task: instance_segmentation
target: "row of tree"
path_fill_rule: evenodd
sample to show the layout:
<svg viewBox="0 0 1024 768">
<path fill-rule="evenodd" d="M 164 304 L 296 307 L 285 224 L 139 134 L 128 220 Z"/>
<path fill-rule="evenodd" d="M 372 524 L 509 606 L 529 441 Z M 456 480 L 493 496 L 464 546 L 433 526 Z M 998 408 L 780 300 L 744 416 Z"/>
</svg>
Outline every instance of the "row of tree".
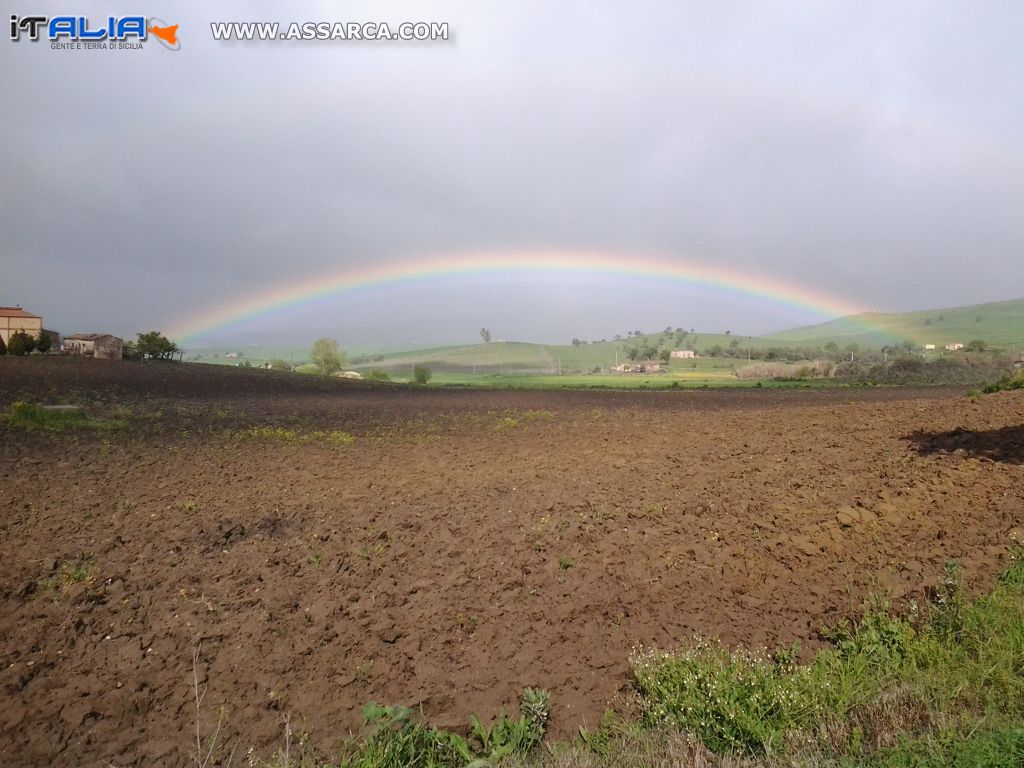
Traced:
<svg viewBox="0 0 1024 768">
<path fill-rule="evenodd" d="M 0 355 L 8 354 L 18 356 L 28 355 L 34 351 L 45 353 L 50 350 L 52 343 L 51 336 L 44 330 L 40 330 L 39 335 L 32 335 L 22 331 L 17 331 L 11 334 L 7 345 L 0 336 Z"/>
</svg>

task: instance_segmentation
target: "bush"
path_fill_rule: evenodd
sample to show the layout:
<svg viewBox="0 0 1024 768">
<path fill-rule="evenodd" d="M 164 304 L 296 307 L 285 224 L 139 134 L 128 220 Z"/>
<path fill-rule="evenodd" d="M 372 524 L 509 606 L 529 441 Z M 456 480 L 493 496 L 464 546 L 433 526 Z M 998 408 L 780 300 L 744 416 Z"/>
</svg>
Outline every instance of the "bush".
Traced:
<svg viewBox="0 0 1024 768">
<path fill-rule="evenodd" d="M 916 357 L 898 357 L 888 362 L 866 365 L 854 362 L 841 363 L 837 368 L 838 377 L 854 383 L 868 383 L 888 385 L 954 385 L 975 386 L 994 379 L 1006 373 L 1009 363 L 1008 358 L 985 355 L 937 359 L 929 361 Z"/>
<path fill-rule="evenodd" d="M 835 365 L 829 361 L 821 360 L 816 360 L 808 364 L 798 364 L 775 362 L 754 363 L 737 369 L 735 373 L 737 378 L 746 379 L 800 379 L 829 377 L 834 375 Z"/>
<path fill-rule="evenodd" d="M 527 688 L 523 693 L 520 718 L 513 719 L 502 713 L 494 724 L 487 726 L 477 717 L 471 715 L 470 740 L 450 731 L 429 726 L 418 721 L 411 710 L 405 707 L 382 706 L 371 703 L 364 708 L 365 722 L 373 731 L 361 742 L 351 746 L 341 761 L 341 768 L 405 768 L 409 766 L 422 766 L 426 768 L 463 768 L 468 765 L 477 766 L 493 765 L 506 758 L 525 757 L 540 743 L 544 735 L 549 712 L 550 697 L 547 691 Z"/>
<path fill-rule="evenodd" d="M 990 394 L 1001 391 L 1008 391 L 1024 389 L 1024 369 L 1014 374 L 1008 374 L 983 388 L 982 392 L 986 394 Z"/>
<path fill-rule="evenodd" d="M 673 653 L 641 652 L 631 659 L 635 681 L 643 702 L 643 723 L 648 726 L 667 725 L 692 731 L 714 752 L 762 752 L 773 746 L 781 746 L 784 732 L 811 724 L 824 709 L 821 694 L 815 685 L 811 668 L 776 663 L 770 659 L 742 652 L 729 652 L 718 644 L 700 640 L 690 647 Z"/>
<path fill-rule="evenodd" d="M 36 339 L 23 331 L 17 331 L 10 335 L 7 350 L 9 354 L 19 356 L 29 355 L 35 349 Z"/>
<path fill-rule="evenodd" d="M 639 652 L 632 660 L 643 725 L 687 729 L 714 752 L 783 753 L 802 742 L 831 754 L 865 758 L 871 753 L 879 757 L 908 737 L 916 737 L 915 747 L 936 759 L 897 765 L 942 765 L 943 740 L 967 738 L 982 729 L 1007 724 L 1019 729 L 1024 703 L 1024 599 L 1024 549 L 1018 548 L 994 590 L 971 603 L 962 594 L 960 565 L 949 561 L 930 604 L 919 615 L 912 605 L 910 619 L 894 615 L 885 601 L 876 600 L 854 626 L 846 622 L 825 635 L 833 644 L 805 664 L 797 664 L 794 651 L 776 652 L 773 659 L 728 650 L 703 640 L 671 653 Z M 997 756 L 985 765 L 1013 765 L 1019 738 L 994 746 Z M 853 763 L 825 761 L 810 764 L 890 765 L 895 763 L 858 760 Z M 815 745 L 815 734 L 826 738 Z"/>
<path fill-rule="evenodd" d="M 374 381 L 383 381 L 385 382 L 390 381 L 390 376 L 386 371 L 379 369 L 372 369 L 365 374 L 366 379 Z"/>
<path fill-rule="evenodd" d="M 428 383 L 432 377 L 432 373 L 430 369 L 424 366 L 416 365 L 415 364 L 413 372 L 413 377 L 415 384 L 424 385 Z"/>
</svg>

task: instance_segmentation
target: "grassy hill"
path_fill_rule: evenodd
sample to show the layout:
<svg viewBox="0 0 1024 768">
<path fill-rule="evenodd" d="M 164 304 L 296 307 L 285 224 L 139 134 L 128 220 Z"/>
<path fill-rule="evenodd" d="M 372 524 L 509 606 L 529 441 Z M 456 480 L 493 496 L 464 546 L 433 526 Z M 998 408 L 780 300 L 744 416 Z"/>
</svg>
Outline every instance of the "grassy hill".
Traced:
<svg viewBox="0 0 1024 768">
<path fill-rule="evenodd" d="M 935 344 L 940 348 L 950 342 L 966 343 L 975 339 L 982 339 L 991 346 L 1013 349 L 1024 346 L 1024 299 L 1013 300 L 960 307 L 901 313 L 866 313 L 840 318 L 821 324 L 793 329 L 762 338 L 774 341 L 816 346 L 833 340 L 843 346 L 850 343 L 857 343 L 864 347 L 875 348 L 909 339 L 918 344 Z"/>
<path fill-rule="evenodd" d="M 457 378 L 511 375 L 580 374 L 626 362 L 625 346 L 649 346 L 674 349 L 695 349 L 703 353 L 715 346 L 735 349 L 734 357 L 673 361 L 672 369 L 675 373 L 716 375 L 746 363 L 745 351 L 777 347 L 821 347 L 832 340 L 843 348 L 855 342 L 863 349 L 875 349 L 909 339 L 919 345 L 934 344 L 941 350 L 946 343 L 981 339 L 993 347 L 1016 351 L 1024 348 L 1024 299 L 908 313 L 865 313 L 757 338 L 727 333 L 652 334 L 588 343 L 559 345 L 500 341 L 398 351 L 348 348 L 348 368 L 363 372 L 378 368 L 399 379 L 410 376 L 414 365 L 426 365 L 443 378 L 445 373 Z M 250 346 L 197 349 L 185 353 L 188 360 L 235 366 L 246 361 L 258 366 L 268 359 L 280 358 L 298 365 L 309 361 L 309 347 Z"/>
<path fill-rule="evenodd" d="M 628 361 L 623 347 L 632 345 L 704 350 L 714 345 L 727 347 L 735 341 L 738 349 L 745 350 L 748 345 L 753 349 L 775 346 L 798 346 L 794 343 L 721 334 L 695 333 L 679 341 L 675 335 L 650 334 L 618 340 L 572 345 L 553 345 L 501 341 L 363 356 L 350 356 L 349 367 L 362 371 L 375 368 L 394 373 L 410 371 L 415 364 L 426 365 L 436 372 L 442 371 L 479 374 L 512 372 L 556 373 L 560 370 L 564 373 L 587 372 L 597 368 L 606 368 Z M 705 359 L 673 362 L 673 367 L 701 370 L 735 367 L 736 360 Z"/>
</svg>

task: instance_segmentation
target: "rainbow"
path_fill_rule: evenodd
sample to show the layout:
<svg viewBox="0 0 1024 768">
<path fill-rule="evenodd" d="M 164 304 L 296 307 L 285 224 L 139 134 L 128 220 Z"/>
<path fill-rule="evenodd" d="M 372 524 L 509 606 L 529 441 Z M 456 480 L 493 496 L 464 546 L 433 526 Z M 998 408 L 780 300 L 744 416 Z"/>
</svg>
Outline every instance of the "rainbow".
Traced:
<svg viewBox="0 0 1024 768">
<path fill-rule="evenodd" d="M 660 255 L 573 251 L 480 252 L 422 256 L 413 260 L 384 262 L 357 268 L 347 268 L 333 274 L 314 276 L 262 292 L 197 313 L 170 324 L 167 336 L 181 343 L 232 327 L 248 320 L 328 297 L 351 292 L 426 281 L 435 281 L 468 276 L 602 275 L 675 282 L 758 298 L 782 306 L 821 316 L 823 320 L 863 312 L 863 308 L 841 298 L 796 282 L 721 266 Z"/>
</svg>

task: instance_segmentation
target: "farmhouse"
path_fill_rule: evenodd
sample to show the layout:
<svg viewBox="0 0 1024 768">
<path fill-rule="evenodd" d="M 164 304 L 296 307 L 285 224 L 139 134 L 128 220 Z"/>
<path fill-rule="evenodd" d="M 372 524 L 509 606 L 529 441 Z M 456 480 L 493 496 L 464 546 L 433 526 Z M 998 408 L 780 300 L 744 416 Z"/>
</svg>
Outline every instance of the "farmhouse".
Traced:
<svg viewBox="0 0 1024 768">
<path fill-rule="evenodd" d="M 672 359 L 694 359 L 696 356 L 694 350 L 673 350 L 669 353 Z"/>
<path fill-rule="evenodd" d="M 25 311 L 19 306 L 14 307 L 0 307 L 0 335 L 5 345 L 9 342 L 11 334 L 22 331 L 32 336 L 37 336 L 42 329 L 42 317 Z"/>
<path fill-rule="evenodd" d="M 932 351 L 936 349 L 936 345 L 934 344 L 925 344 L 923 347 L 925 351 Z"/>
<path fill-rule="evenodd" d="M 123 340 L 110 334 L 94 333 L 86 333 L 65 336 L 63 348 L 65 355 L 90 356 L 96 359 L 121 360 L 123 350 Z"/>
<path fill-rule="evenodd" d="M 956 351 L 960 350 L 964 348 L 964 344 L 960 343 L 949 343 L 945 345 L 945 350 L 950 351 Z"/>
<path fill-rule="evenodd" d="M 663 364 L 658 361 L 643 361 L 632 363 L 624 363 L 614 367 L 613 370 L 623 373 L 656 373 L 663 372 L 664 368 Z"/>
</svg>

